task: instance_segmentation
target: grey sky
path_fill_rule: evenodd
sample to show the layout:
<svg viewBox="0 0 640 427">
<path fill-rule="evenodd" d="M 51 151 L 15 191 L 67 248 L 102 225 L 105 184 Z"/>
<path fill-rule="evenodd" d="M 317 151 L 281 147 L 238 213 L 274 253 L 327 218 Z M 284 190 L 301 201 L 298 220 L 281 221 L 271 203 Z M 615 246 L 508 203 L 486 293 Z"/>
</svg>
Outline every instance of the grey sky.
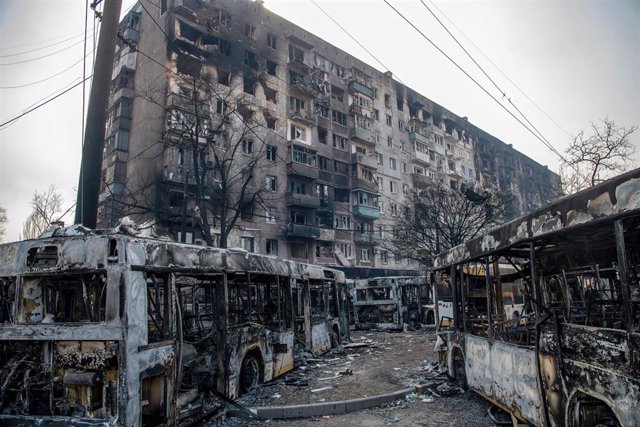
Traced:
<svg viewBox="0 0 640 427">
<path fill-rule="evenodd" d="M 512 80 L 550 116 L 564 131 L 541 112 L 470 44 L 452 24 L 435 11 L 511 99 L 560 152 L 567 146 L 570 136 L 594 120 L 608 116 L 624 127 L 640 123 L 640 2 L 633 0 L 539 0 L 535 1 L 493 0 L 435 1 L 436 6 Z M 558 158 L 529 133 L 395 14 L 382 0 L 315 1 L 351 33 L 404 83 L 492 134 L 541 163 L 557 171 Z M 52 183 L 56 184 L 69 206 L 74 202 L 82 139 L 82 88 L 77 88 L 0 130 L 0 205 L 6 207 L 9 218 L 7 238 L 16 238 L 29 209 L 29 202 L 34 190 L 44 190 Z M 84 2 L 73 0 L 2 0 L 0 4 L 0 88 L 28 84 L 57 74 L 82 58 L 82 35 L 84 28 Z M 265 0 L 266 7 L 379 69 L 387 71 L 358 46 L 309 0 Z M 80 80 L 83 67 L 79 64 L 45 82 L 14 89 L 0 89 L 0 124 L 12 118 L 43 98 Z M 466 57 L 418 0 L 391 2 L 498 99 L 502 97 Z M 41 59 L 33 59 L 61 49 L 66 50 Z M 640 133 L 635 133 L 633 143 L 640 146 Z M 133 0 L 124 0 L 124 10 L 133 4 Z M 14 54 L 39 49 L 23 55 Z M 22 64 L 4 65 L 28 60 Z M 89 32 L 94 30 L 90 19 Z M 59 43 L 46 49 L 42 46 Z"/>
</svg>

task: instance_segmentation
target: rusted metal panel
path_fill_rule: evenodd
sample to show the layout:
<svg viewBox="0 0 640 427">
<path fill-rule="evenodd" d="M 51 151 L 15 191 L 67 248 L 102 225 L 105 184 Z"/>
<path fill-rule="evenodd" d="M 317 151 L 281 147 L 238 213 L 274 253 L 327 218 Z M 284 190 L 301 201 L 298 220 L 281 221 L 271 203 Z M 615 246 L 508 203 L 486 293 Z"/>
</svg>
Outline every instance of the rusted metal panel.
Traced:
<svg viewBox="0 0 640 427">
<path fill-rule="evenodd" d="M 79 341 L 88 340 L 95 340 L 116 341 L 123 339 L 123 332 L 122 328 L 116 325 L 86 324 L 47 324 L 25 325 L 15 325 L 7 324 L 0 327 L 0 340 L 75 340 Z"/>
<path fill-rule="evenodd" d="M 541 412 L 541 396 L 538 390 L 535 352 L 531 349 L 518 347 L 469 335 L 465 339 L 465 367 L 467 382 L 470 387 L 489 398 L 503 403 L 515 413 L 528 420 L 539 420 L 543 419 Z"/>
</svg>

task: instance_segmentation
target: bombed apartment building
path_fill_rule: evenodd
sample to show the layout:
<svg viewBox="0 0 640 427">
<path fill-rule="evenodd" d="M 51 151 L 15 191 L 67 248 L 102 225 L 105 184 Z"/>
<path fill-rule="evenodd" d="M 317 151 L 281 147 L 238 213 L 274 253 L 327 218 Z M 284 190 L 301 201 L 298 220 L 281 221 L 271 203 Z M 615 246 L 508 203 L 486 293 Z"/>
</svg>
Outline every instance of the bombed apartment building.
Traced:
<svg viewBox="0 0 640 427">
<path fill-rule="evenodd" d="M 382 72 L 267 10 L 260 1 L 237 0 L 233 1 L 162 0 L 157 8 L 134 6 L 121 23 L 110 104 L 99 211 L 99 225 L 112 226 L 125 214 L 154 226 L 157 233 L 188 243 L 208 242 L 216 247 L 227 234 L 226 246 L 305 262 L 342 267 L 366 267 L 398 270 L 415 268 L 401 254 L 386 251 L 379 243 L 390 233 L 407 194 L 439 180 L 452 187 L 470 186 L 509 191 L 514 195 L 513 216 L 529 211 L 556 198 L 557 175 L 471 123 L 395 80 L 391 74 Z M 237 220 L 231 224 L 228 217 L 237 213 Z"/>
</svg>

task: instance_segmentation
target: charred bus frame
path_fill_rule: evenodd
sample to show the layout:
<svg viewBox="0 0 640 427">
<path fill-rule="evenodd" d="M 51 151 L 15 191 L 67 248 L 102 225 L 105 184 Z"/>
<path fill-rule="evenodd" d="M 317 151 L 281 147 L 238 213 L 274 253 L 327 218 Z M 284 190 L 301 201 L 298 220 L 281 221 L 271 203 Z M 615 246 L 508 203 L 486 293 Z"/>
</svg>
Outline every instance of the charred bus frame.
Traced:
<svg viewBox="0 0 640 427">
<path fill-rule="evenodd" d="M 445 342 L 440 354 L 450 375 L 512 414 L 515 419 L 541 426 L 617 425 L 637 426 L 640 420 L 640 168 L 505 224 L 438 256 L 435 262 L 434 281 L 451 282 L 453 293 L 453 328 L 438 331 Z M 525 299 L 524 310 L 517 318 L 507 319 L 503 307 L 502 288 L 515 282 L 520 287 Z M 499 267 L 503 263 L 509 264 L 517 271 L 504 274 Z"/>
<path fill-rule="evenodd" d="M 367 329 L 402 330 L 406 324 L 414 323 L 421 320 L 421 293 L 426 286 L 426 276 L 398 276 L 396 277 L 382 277 L 354 280 L 353 297 L 354 325 L 358 329 Z"/>
<path fill-rule="evenodd" d="M 201 415 L 209 389 L 232 399 L 259 382 L 271 380 L 294 368 L 294 348 L 297 344 L 317 354 L 327 351 L 335 342 L 348 337 L 347 295 L 344 274 L 336 270 L 233 250 L 200 247 L 110 233 L 57 237 L 0 245 L 0 425 L 177 425 Z"/>
</svg>

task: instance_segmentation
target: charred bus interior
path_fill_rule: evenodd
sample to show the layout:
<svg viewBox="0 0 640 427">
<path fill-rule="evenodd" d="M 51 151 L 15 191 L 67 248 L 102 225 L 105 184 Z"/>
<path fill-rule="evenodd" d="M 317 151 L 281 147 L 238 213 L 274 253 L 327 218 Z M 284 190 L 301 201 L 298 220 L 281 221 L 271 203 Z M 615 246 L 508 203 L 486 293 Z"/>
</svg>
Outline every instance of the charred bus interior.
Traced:
<svg viewBox="0 0 640 427">
<path fill-rule="evenodd" d="M 452 284 L 454 321 L 450 328 L 439 331 L 448 344 L 442 355 L 451 375 L 522 420 L 543 426 L 636 425 L 640 419 L 640 207 L 636 201 L 640 190 L 640 179 L 632 174 L 568 199 L 543 210 L 513 221 L 438 257 L 434 281 Z M 512 303 L 515 309 L 517 294 L 523 295 L 521 310 L 511 310 L 504 304 Z"/>
</svg>

